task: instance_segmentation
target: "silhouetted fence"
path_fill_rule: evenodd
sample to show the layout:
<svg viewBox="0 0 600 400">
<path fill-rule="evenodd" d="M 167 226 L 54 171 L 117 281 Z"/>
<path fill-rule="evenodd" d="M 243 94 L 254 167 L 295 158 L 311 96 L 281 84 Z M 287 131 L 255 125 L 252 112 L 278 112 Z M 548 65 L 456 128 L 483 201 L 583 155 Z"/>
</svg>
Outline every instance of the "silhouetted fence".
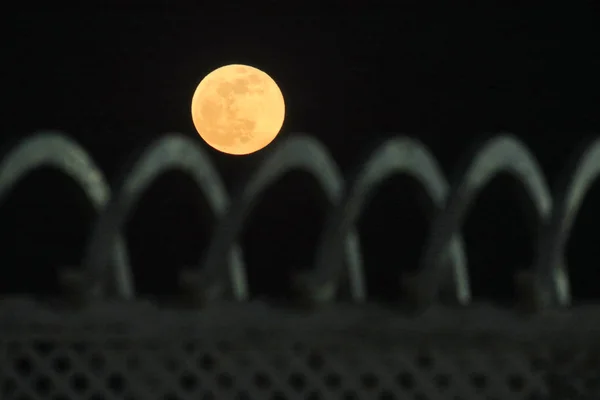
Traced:
<svg viewBox="0 0 600 400">
<path fill-rule="evenodd" d="M 83 189 L 89 201 L 99 213 L 82 262 L 83 272 L 66 274 L 73 287 L 77 281 L 81 291 L 97 298 L 109 295 L 124 298 L 136 297 L 122 231 L 126 221 L 145 191 L 159 175 L 168 170 L 178 169 L 190 175 L 204 194 L 211 212 L 219 222 L 207 251 L 196 268 L 182 273 L 182 289 L 201 298 L 226 298 L 245 301 L 249 296 L 242 250 L 236 243 L 248 214 L 266 189 L 290 170 L 302 170 L 314 177 L 329 203 L 331 214 L 322 233 L 311 271 L 296 278 L 297 295 L 313 301 L 329 301 L 335 298 L 341 284 L 346 286 L 353 302 L 363 302 L 367 297 L 363 276 L 366 267 L 362 265 L 360 245 L 354 226 L 369 197 L 381 183 L 394 174 L 402 173 L 410 176 L 422 186 L 429 197 L 433 228 L 417 275 L 403 278 L 415 299 L 426 304 L 434 302 L 442 289 L 450 289 L 459 303 L 465 304 L 470 301 L 469 279 L 466 266 L 467 259 L 460 231 L 465 215 L 480 191 L 500 172 L 512 174 L 522 190 L 524 206 L 538 226 L 539 235 L 534 265 L 521 278 L 522 291 L 538 305 L 567 305 L 572 301 L 564 251 L 576 215 L 589 188 L 600 172 L 600 139 L 589 140 L 576 149 L 563 171 L 554 190 L 550 191 L 535 158 L 519 140 L 509 135 L 500 135 L 481 142 L 466 155 L 450 186 L 432 154 L 417 140 L 406 137 L 395 137 L 384 142 L 364 160 L 358 173 L 344 180 L 335 162 L 321 143 L 313 137 L 302 135 L 291 136 L 280 141 L 267 150 L 260 165 L 232 197 L 228 194 L 218 172 L 196 140 L 177 134 L 168 134 L 150 144 L 131 162 L 112 193 L 101 171 L 83 148 L 62 133 L 48 132 L 29 137 L 4 152 L 0 161 L 0 202 L 14 185 L 29 172 L 42 166 L 52 166 L 69 176 Z"/>
<path fill-rule="evenodd" d="M 588 140 L 574 152 L 553 189 L 549 189 L 533 154 L 515 137 L 502 134 L 479 143 L 464 158 L 454 181 L 448 182 L 432 154 L 417 140 L 401 136 L 387 140 L 365 159 L 357 173 L 345 179 L 326 148 L 312 136 L 298 135 L 285 138 L 266 150 L 260 164 L 231 197 L 212 163 L 196 141 L 179 134 L 167 134 L 149 145 L 131 163 L 111 191 L 105 177 L 83 148 L 63 134 L 48 131 L 23 140 L 0 155 L 0 202 L 23 176 L 41 166 L 52 166 L 69 176 L 81 187 L 98 214 L 81 267 L 63 272 L 63 280 L 84 300 L 77 308 L 48 306 L 30 300 L 0 299 L 0 398 L 5 399 L 290 399 L 600 399 L 600 310 L 595 306 L 571 308 L 570 284 L 564 258 L 565 245 L 584 196 L 600 172 L 600 139 Z M 195 311 L 160 307 L 136 299 L 123 231 L 125 221 L 154 179 L 169 169 L 181 169 L 195 180 L 218 223 L 206 253 L 196 267 L 182 272 L 180 289 L 191 297 L 211 304 Z M 312 305 L 334 303 L 309 310 L 279 309 L 250 300 L 242 247 L 236 243 L 244 222 L 262 193 L 287 172 L 300 169 L 310 174 L 319 185 L 331 210 L 320 238 L 312 269 L 295 277 L 296 296 Z M 523 298 L 537 313 L 527 315 L 483 305 L 459 307 L 439 303 L 440 292 L 452 292 L 456 304 L 469 305 L 471 298 L 461 226 L 466 213 L 480 191 L 500 172 L 512 174 L 522 190 L 524 205 L 539 228 L 535 261 L 528 272 L 518 277 Z M 432 228 L 417 274 L 400 278 L 420 312 L 417 316 L 364 303 L 367 299 L 360 245 L 355 225 L 369 197 L 384 180 L 399 172 L 410 176 L 421 185 L 429 197 Z M 341 291 L 350 294 L 351 305 L 335 301 Z"/>
</svg>

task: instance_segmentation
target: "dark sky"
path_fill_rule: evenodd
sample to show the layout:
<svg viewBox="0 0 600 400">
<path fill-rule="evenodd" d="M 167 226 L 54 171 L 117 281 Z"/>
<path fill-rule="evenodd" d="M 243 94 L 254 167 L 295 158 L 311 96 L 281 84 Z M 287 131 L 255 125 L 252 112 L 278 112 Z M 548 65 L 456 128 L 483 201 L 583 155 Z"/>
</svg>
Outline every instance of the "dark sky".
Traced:
<svg viewBox="0 0 600 400">
<path fill-rule="evenodd" d="M 307 11 L 291 16 L 253 18 L 179 15 L 167 12 L 109 13 L 25 13 L 11 17 L 3 48 L 3 132 L 6 143 L 43 129 L 60 129 L 84 145 L 113 183 L 133 153 L 164 132 L 181 132 L 195 138 L 188 107 L 198 81 L 214 68 L 231 63 L 247 63 L 265 70 L 279 83 L 286 98 L 287 118 L 279 141 L 296 132 L 308 132 L 323 140 L 345 173 L 355 170 L 369 147 L 388 137 L 406 133 L 426 143 L 450 176 L 467 147 L 486 133 L 512 132 L 531 147 L 551 183 L 568 154 L 584 136 L 600 130 L 598 15 L 583 1 L 578 9 L 524 8 L 419 9 L 407 5 L 373 11 L 346 10 L 325 18 Z M 3 281 L 2 291 L 56 291 L 55 269 L 79 263 L 94 216 L 86 202 L 77 202 L 67 179 L 53 172 L 37 171 L 14 191 L 0 209 L 3 234 L 12 239 L 4 250 L 11 262 L 3 267 L 22 277 Z M 209 239 L 211 226 L 197 214 L 193 187 L 181 173 L 173 172 L 158 180 L 131 218 L 126 233 L 139 293 L 172 292 L 180 266 L 197 264 Z M 294 175 L 271 190 L 253 214 L 242 238 L 254 294 L 265 295 L 278 291 L 265 283 L 278 278 L 285 288 L 285 267 L 310 264 L 325 211 L 305 199 L 313 195 L 309 178 Z M 464 231 L 476 296 L 503 300 L 513 296 L 511 276 L 515 268 L 531 264 L 533 236 L 527 231 L 509 180 L 501 176 L 484 192 L 469 215 Z M 408 180 L 400 177 L 383 186 L 359 224 L 371 293 L 398 294 L 396 271 L 414 266 L 429 229 Z M 575 229 L 568 256 L 577 296 L 582 299 L 600 295 L 589 281 L 599 277 L 597 264 L 600 254 L 592 238 L 600 218 L 592 203 L 600 189 L 591 191 Z M 232 191 L 260 155 L 247 158 L 222 156 L 198 141 L 212 156 Z"/>
</svg>

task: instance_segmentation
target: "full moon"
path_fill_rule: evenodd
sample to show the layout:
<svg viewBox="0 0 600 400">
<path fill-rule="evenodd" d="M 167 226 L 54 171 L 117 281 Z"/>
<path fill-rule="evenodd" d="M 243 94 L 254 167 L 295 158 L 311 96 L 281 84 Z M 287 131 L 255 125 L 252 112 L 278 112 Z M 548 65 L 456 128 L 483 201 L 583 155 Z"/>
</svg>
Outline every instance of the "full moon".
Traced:
<svg viewBox="0 0 600 400">
<path fill-rule="evenodd" d="M 201 138 L 212 147 L 221 152 L 237 155 L 246 155 L 262 149 L 272 142 L 281 130 L 285 116 L 285 102 L 281 91 L 276 83 L 268 74 L 254 67 L 238 64 L 222 66 L 208 74 L 199 84 L 192 98 L 191 110 L 193 123 Z"/>
</svg>

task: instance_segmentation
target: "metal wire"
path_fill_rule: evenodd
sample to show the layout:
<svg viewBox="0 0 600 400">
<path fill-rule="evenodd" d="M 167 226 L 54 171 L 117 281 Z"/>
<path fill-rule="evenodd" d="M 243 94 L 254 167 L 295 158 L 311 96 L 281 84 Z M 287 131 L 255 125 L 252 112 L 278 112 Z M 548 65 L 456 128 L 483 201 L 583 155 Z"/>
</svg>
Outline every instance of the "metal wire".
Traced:
<svg viewBox="0 0 600 400">
<path fill-rule="evenodd" d="M 40 303 L 13 300 L 0 302 L 0 394 L 3 400 L 74 399 L 105 400 L 122 399 L 265 399 L 276 400 L 299 399 L 338 400 L 355 399 L 392 400 L 493 399 L 592 400 L 600 397 L 600 321 L 597 307 L 580 307 L 570 310 L 555 310 L 530 318 L 496 307 L 433 307 L 419 315 L 406 315 L 374 305 L 350 306 L 341 304 L 300 313 L 258 302 L 240 303 L 228 302 L 199 310 L 171 309 L 140 301 L 102 302 L 79 308 L 59 309 Z"/>
<path fill-rule="evenodd" d="M 345 178 L 323 144 L 309 135 L 290 136 L 266 151 L 258 167 L 231 197 L 219 174 L 196 140 L 177 134 L 166 134 L 142 150 L 124 169 L 113 190 L 87 152 L 73 140 L 60 132 L 42 132 L 11 145 L 0 156 L 0 203 L 29 171 L 45 166 L 53 167 L 77 182 L 98 214 L 79 270 L 62 273 L 70 286 L 87 295 L 84 307 L 60 307 L 27 299 L 8 298 L 0 300 L 0 398 L 9 400 L 126 399 L 345 399 L 512 399 L 598 399 L 600 394 L 600 321 L 597 306 L 565 308 L 571 300 L 564 256 L 565 243 L 587 190 L 600 172 L 600 139 L 584 142 L 573 154 L 551 192 L 534 157 L 520 141 L 508 134 L 482 140 L 465 156 L 450 183 L 427 148 L 414 139 L 401 136 L 384 141 L 361 163 L 358 172 Z M 417 314 L 402 313 L 373 304 L 349 305 L 342 302 L 305 313 L 250 300 L 242 250 L 236 241 L 247 217 L 264 192 L 290 170 L 304 170 L 318 182 L 330 211 L 316 251 L 312 270 L 295 277 L 297 295 L 312 302 L 333 302 L 345 283 L 355 304 L 367 300 L 359 237 L 354 227 L 370 196 L 391 174 L 407 174 L 421 185 L 431 201 L 428 208 L 432 227 L 418 274 L 401 277 L 416 304 L 431 306 Z M 125 223 L 146 189 L 163 173 L 174 168 L 186 172 L 203 193 L 217 226 L 206 253 L 194 269 L 181 272 L 181 289 L 203 300 L 230 299 L 201 310 L 175 309 L 137 299 L 123 232 Z M 500 172 L 510 173 L 521 186 L 523 203 L 539 232 L 535 262 L 523 281 L 534 305 L 557 307 L 525 318 L 512 310 L 481 304 L 458 308 L 437 303 L 440 292 L 451 288 L 458 303 L 467 304 L 471 301 L 466 252 L 460 231 L 467 210 L 482 189 Z"/>
<path fill-rule="evenodd" d="M 205 196 L 211 213 L 219 221 L 206 253 L 195 269 L 181 272 L 181 285 L 183 290 L 205 300 L 225 298 L 241 301 L 248 300 L 248 287 L 242 249 L 236 242 L 247 216 L 263 193 L 290 170 L 307 171 L 318 183 L 331 211 L 320 238 L 312 270 L 295 277 L 297 295 L 313 302 L 328 302 L 334 300 L 343 282 L 348 282 L 352 301 L 361 302 L 367 300 L 359 239 L 354 227 L 369 198 L 386 178 L 399 173 L 408 174 L 423 187 L 431 202 L 432 227 L 418 274 L 402 277 L 417 304 L 427 305 L 436 302 L 442 289 L 451 286 L 456 300 L 463 305 L 469 303 L 471 298 L 466 255 L 460 230 L 467 211 L 483 188 L 500 172 L 513 176 L 525 195 L 523 205 L 539 228 L 535 261 L 529 273 L 522 277 L 529 296 L 539 306 L 565 306 L 571 303 L 570 285 L 564 255 L 565 245 L 582 202 L 593 181 L 600 175 L 600 139 L 593 138 L 578 146 L 561 173 L 556 185 L 551 192 L 534 156 L 521 141 L 509 134 L 501 134 L 481 141 L 465 154 L 449 183 L 431 152 L 420 141 L 404 136 L 394 137 L 384 142 L 362 162 L 359 172 L 345 179 L 325 146 L 312 136 L 300 134 L 287 137 L 267 150 L 260 164 L 233 196 L 229 195 L 216 168 L 196 140 L 179 134 L 167 134 L 150 144 L 133 159 L 111 190 L 102 172 L 89 155 L 78 143 L 61 132 L 40 132 L 9 147 L 0 156 L 0 203 L 26 173 L 43 166 L 51 166 L 67 175 L 80 186 L 99 215 L 92 231 L 82 263 L 82 272 L 69 272 L 70 279 L 79 283 L 81 291 L 94 298 L 109 297 L 112 284 L 118 298 L 129 299 L 136 297 L 125 243 L 122 233 L 125 222 L 145 191 L 160 174 L 173 169 L 181 170 L 191 177 Z"/>
</svg>

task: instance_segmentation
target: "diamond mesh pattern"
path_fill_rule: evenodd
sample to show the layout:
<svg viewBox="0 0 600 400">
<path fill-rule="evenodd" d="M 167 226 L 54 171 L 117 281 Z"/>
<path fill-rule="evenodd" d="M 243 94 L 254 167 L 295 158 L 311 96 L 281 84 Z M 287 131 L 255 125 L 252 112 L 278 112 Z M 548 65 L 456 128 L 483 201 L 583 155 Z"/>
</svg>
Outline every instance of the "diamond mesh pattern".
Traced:
<svg viewBox="0 0 600 400">
<path fill-rule="evenodd" d="M 1 361 L 0 396 L 5 400 L 132 399 L 160 399 L 175 400 L 198 399 L 263 399 L 274 400 L 295 399 L 326 400 L 376 399 L 381 400 L 406 399 L 422 400 L 461 399 L 600 399 L 600 341 L 592 335 L 582 335 L 569 341 L 556 336 L 506 334 L 478 329 L 469 335 L 453 330 L 423 331 L 416 323 L 401 330 L 368 328 L 362 324 L 351 329 L 331 329 L 311 323 L 294 329 L 284 323 L 273 326 L 221 323 L 198 330 L 186 323 L 163 320 L 156 314 L 155 323 L 170 327 L 171 335 L 146 332 L 146 328 L 103 322 L 66 325 L 64 329 L 52 324 L 28 325 L 29 335 L 22 330 L 5 329 L 0 341 Z"/>
</svg>

